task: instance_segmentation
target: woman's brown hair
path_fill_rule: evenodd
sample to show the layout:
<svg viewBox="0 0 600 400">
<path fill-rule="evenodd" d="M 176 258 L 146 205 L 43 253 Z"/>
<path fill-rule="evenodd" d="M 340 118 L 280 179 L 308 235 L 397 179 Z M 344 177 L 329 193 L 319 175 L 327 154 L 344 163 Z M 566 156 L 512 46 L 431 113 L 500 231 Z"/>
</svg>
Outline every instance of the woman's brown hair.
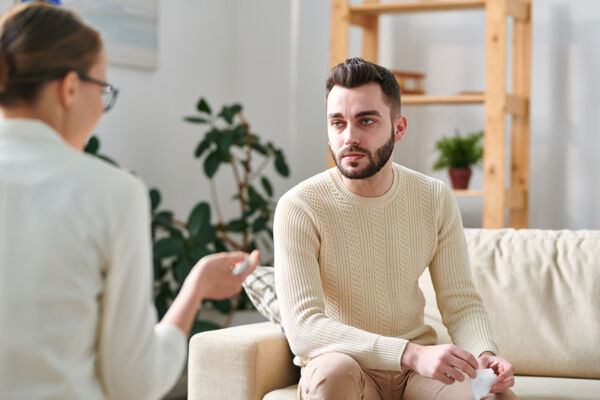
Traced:
<svg viewBox="0 0 600 400">
<path fill-rule="evenodd" d="M 18 103 L 30 103 L 36 100 L 39 91 L 45 83 L 63 76 L 68 72 L 73 70 L 87 72 L 96 61 L 102 45 L 99 33 L 87 25 L 74 13 L 64 8 L 40 3 L 31 3 L 16 6 L 4 12 L 0 18 L 0 105 L 9 107 Z"/>
</svg>

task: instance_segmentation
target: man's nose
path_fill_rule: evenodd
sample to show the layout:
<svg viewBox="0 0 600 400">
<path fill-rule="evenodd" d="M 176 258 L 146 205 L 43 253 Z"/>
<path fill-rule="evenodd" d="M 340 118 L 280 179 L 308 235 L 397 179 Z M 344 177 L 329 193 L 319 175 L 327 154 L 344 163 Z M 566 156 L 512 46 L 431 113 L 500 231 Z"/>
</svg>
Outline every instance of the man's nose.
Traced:
<svg viewBox="0 0 600 400">
<path fill-rule="evenodd" d="M 344 142 L 345 145 L 357 145 L 360 141 L 360 134 L 357 129 L 352 125 L 354 124 L 348 124 L 344 133 L 345 133 Z"/>
</svg>

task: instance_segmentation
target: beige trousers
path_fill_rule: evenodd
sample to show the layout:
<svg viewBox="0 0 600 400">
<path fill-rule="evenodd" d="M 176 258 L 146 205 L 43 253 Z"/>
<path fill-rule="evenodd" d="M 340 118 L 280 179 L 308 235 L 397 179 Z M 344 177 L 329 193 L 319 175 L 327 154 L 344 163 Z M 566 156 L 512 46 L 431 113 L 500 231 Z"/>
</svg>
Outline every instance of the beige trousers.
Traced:
<svg viewBox="0 0 600 400">
<path fill-rule="evenodd" d="M 299 398 L 303 400 L 329 399 L 342 400 L 369 400 L 373 399 L 382 400 L 473 400 L 468 377 L 462 382 L 456 382 L 450 385 L 422 376 L 410 370 L 400 372 L 369 369 L 364 369 L 352 358 L 346 355 L 338 353 L 328 353 L 313 359 L 302 369 L 302 373 L 298 388 Z M 508 400 L 517 398 L 510 390 L 500 395 L 489 395 L 486 399 Z"/>
</svg>

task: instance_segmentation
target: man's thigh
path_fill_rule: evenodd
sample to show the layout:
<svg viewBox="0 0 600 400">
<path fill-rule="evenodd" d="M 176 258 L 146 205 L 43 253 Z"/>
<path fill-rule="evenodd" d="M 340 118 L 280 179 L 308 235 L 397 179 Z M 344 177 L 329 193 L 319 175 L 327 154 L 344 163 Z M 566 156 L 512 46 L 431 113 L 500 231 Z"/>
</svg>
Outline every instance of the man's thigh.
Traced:
<svg viewBox="0 0 600 400">
<path fill-rule="evenodd" d="M 462 382 L 456 382 L 451 385 L 447 385 L 439 381 L 425 377 L 414 372 L 411 372 L 404 394 L 403 400 L 472 400 L 473 396 L 471 391 L 469 378 L 467 378 Z M 511 391 L 509 390 L 501 394 L 491 395 L 486 396 L 485 399 L 506 400 L 514 400 L 519 398 Z"/>
<path fill-rule="evenodd" d="M 391 400 L 400 398 L 398 389 L 403 389 L 408 378 L 406 373 L 376 370 L 365 370 L 352 358 L 346 355 L 338 353 L 328 353 L 313 359 L 303 368 L 298 390 L 299 398 L 303 400 L 317 399 L 374 400 Z"/>
</svg>

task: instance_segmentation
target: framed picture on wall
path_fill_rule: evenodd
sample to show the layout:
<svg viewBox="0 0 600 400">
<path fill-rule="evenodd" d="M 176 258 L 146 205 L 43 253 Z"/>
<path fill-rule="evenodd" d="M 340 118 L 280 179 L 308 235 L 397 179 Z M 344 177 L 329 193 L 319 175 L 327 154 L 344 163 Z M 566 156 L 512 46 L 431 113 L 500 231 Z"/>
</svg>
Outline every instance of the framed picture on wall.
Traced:
<svg viewBox="0 0 600 400">
<path fill-rule="evenodd" d="M 98 30 L 101 34 L 105 45 L 109 63 L 114 65 L 147 69 L 155 69 L 157 64 L 158 0 L 47 0 L 46 2 L 70 8 L 74 10 L 92 26 Z M 17 3 L 27 2 L 35 0 L 17 0 Z"/>
</svg>

